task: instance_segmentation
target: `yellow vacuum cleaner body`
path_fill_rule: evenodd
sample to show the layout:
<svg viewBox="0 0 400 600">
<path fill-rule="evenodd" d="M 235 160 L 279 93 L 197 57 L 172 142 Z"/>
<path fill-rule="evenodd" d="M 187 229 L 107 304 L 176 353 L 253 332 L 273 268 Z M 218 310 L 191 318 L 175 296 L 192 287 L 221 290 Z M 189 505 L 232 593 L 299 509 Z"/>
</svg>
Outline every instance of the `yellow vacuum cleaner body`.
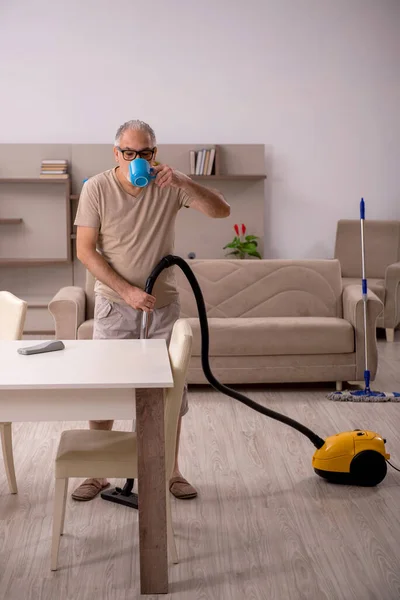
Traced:
<svg viewBox="0 0 400 600">
<path fill-rule="evenodd" d="M 390 454 L 386 453 L 385 440 L 376 432 L 365 430 L 356 430 L 339 433 L 327 438 L 323 446 L 313 454 L 312 465 L 316 473 L 330 482 L 364 486 L 375 486 L 383 480 L 387 472 L 387 465 L 386 461 L 390 459 Z"/>
</svg>

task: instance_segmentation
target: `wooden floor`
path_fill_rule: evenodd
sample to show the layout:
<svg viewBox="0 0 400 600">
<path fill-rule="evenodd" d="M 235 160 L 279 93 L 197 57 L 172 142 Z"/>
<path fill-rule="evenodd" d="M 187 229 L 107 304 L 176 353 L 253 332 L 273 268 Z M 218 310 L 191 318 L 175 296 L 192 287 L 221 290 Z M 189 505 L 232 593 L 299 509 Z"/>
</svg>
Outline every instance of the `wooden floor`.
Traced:
<svg viewBox="0 0 400 600">
<path fill-rule="evenodd" d="M 400 596 L 400 474 L 390 469 L 384 482 L 378 488 L 364 489 L 328 485 L 311 470 L 312 445 L 299 434 L 285 426 L 269 420 L 235 401 L 199 386 L 190 392 L 190 410 L 184 421 L 181 456 L 182 471 L 199 490 L 199 498 L 189 501 L 173 501 L 173 511 L 180 563 L 170 568 L 170 594 L 163 597 L 184 600 L 398 600 Z M 123 600 L 139 598 L 138 543 L 137 515 L 135 511 L 97 499 L 90 503 L 68 501 L 65 534 L 61 541 L 59 571 L 50 573 L 50 551 L 53 495 L 53 460 L 62 429 L 86 427 L 86 423 L 14 424 L 14 443 L 19 495 L 9 496 L 3 469 L 0 469 L 0 598 L 10 600 Z M 274 387 L 242 388 L 254 399 L 304 422 L 323 436 L 347 429 L 372 428 L 387 438 L 387 448 L 394 463 L 400 466 L 400 404 L 333 403 L 325 399 L 326 387 Z M 400 336 L 398 332 L 394 345 L 380 340 L 380 368 L 374 387 L 385 391 L 400 390 Z M 130 424 L 118 422 L 117 429 L 129 429 Z"/>
</svg>

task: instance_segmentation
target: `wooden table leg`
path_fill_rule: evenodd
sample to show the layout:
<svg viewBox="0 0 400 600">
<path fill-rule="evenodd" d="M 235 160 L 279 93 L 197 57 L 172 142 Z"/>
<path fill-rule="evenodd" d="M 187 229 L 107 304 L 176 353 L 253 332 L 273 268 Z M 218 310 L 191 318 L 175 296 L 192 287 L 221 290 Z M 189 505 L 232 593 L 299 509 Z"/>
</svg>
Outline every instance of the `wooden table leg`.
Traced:
<svg viewBox="0 0 400 600">
<path fill-rule="evenodd" d="M 136 420 L 138 463 L 139 533 L 141 594 L 157 594 L 168 593 L 168 568 L 167 545 L 166 502 L 164 414 L 164 389 L 137 389 L 136 394 Z"/>
</svg>

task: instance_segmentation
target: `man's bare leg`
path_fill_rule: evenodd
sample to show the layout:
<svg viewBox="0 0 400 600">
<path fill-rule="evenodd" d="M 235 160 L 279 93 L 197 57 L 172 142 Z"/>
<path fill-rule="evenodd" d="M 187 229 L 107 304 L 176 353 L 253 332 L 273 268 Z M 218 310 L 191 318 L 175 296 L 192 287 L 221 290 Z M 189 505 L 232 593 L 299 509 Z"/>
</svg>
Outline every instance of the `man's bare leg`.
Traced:
<svg viewBox="0 0 400 600">
<path fill-rule="evenodd" d="M 182 416 L 179 416 L 176 441 L 175 459 L 173 472 L 170 481 L 170 490 L 173 495 L 178 498 L 183 499 L 189 499 L 193 498 L 197 496 L 197 492 L 193 486 L 184 478 L 180 471 L 179 466 L 179 450 L 181 430 Z"/>
</svg>

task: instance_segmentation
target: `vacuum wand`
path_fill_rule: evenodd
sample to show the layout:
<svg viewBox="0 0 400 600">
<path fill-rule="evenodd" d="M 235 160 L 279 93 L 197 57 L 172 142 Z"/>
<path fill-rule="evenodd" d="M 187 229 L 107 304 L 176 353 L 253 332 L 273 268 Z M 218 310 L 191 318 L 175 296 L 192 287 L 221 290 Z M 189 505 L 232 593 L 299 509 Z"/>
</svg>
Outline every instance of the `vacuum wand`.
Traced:
<svg viewBox="0 0 400 600">
<path fill-rule="evenodd" d="M 147 339 L 148 329 L 148 313 L 145 311 L 143 311 L 141 322 L 140 337 L 140 339 Z"/>
<path fill-rule="evenodd" d="M 155 282 L 158 277 L 163 270 L 175 264 L 174 259 L 180 257 L 176 257 L 169 255 L 165 257 L 158 263 L 149 276 L 146 282 L 145 289 L 144 291 L 149 294 L 151 294 Z M 145 311 L 143 311 L 141 320 L 140 339 L 146 339 L 148 332 L 148 313 Z"/>
<path fill-rule="evenodd" d="M 208 381 L 216 390 L 241 402 L 250 408 L 266 416 L 281 422 L 295 429 L 307 437 L 313 444 L 318 449 L 324 445 L 325 441 L 314 432 L 302 424 L 284 415 L 263 406 L 259 404 L 242 394 L 219 382 L 212 373 L 209 362 L 209 333 L 206 309 L 202 291 L 193 272 L 185 260 L 180 257 L 172 255 L 168 255 L 161 260 L 152 271 L 146 282 L 145 289 L 146 293 L 151 294 L 155 282 L 160 273 L 165 269 L 175 265 L 179 266 L 184 273 L 192 288 L 196 300 L 201 330 L 201 358 L 203 371 Z M 143 311 L 141 326 L 140 338 L 144 340 L 147 336 L 148 313 Z"/>
</svg>

